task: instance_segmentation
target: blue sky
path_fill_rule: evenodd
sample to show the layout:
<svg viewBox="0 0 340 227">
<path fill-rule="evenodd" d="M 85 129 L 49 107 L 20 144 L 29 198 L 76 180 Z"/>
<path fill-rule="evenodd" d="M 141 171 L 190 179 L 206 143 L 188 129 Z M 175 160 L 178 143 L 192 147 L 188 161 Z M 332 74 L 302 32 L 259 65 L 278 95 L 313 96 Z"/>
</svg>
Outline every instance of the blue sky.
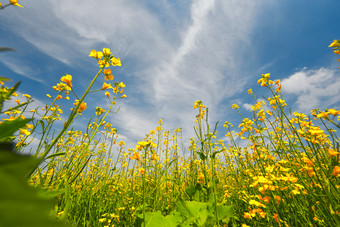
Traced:
<svg viewBox="0 0 340 227">
<path fill-rule="evenodd" d="M 211 124 L 219 120 L 222 126 L 224 121 L 239 122 L 239 117 L 231 107 L 233 103 L 239 104 L 242 112 L 247 112 L 252 99 L 246 92 L 251 87 L 258 97 L 269 94 L 256 83 L 263 73 L 271 73 L 273 79 L 281 79 L 283 86 L 283 92 L 292 110 L 308 113 L 313 108 L 325 109 L 331 107 L 340 109 L 340 81 L 337 58 L 328 46 L 334 39 L 340 39 L 339 20 L 340 1 L 336 0 L 317 1 L 265 0 L 194 0 L 190 1 L 168 0 L 148 1 L 144 0 L 104 1 L 88 0 L 33 0 L 20 2 L 25 8 L 9 7 L 0 12 L 0 45 L 15 48 L 18 52 L 4 52 L 0 54 L 0 75 L 22 82 L 19 92 L 28 93 L 36 100 L 35 105 L 40 105 L 51 102 L 46 96 L 47 92 L 53 95 L 52 86 L 59 82 L 60 78 L 67 73 L 73 75 L 73 85 L 77 93 L 81 94 L 97 71 L 96 62 L 87 56 L 92 49 L 100 50 L 104 47 L 110 48 L 115 56 L 121 58 L 122 66 L 113 70 L 115 80 L 125 82 L 127 98 L 118 102 L 121 110 L 116 114 L 112 114 L 110 120 L 119 131 L 121 138 L 129 144 L 141 140 L 147 132 L 156 127 L 158 119 L 163 119 L 165 129 L 170 131 L 182 126 L 184 139 L 194 135 L 193 126 L 196 113 L 192 106 L 196 100 L 202 100 L 209 108 Z M 102 94 L 92 94 L 85 100 L 89 107 L 84 115 L 92 115 L 96 106 L 107 107 L 106 97 Z M 97 87 L 101 87 L 104 79 L 98 81 Z M 81 127 L 82 121 L 75 126 Z"/>
</svg>

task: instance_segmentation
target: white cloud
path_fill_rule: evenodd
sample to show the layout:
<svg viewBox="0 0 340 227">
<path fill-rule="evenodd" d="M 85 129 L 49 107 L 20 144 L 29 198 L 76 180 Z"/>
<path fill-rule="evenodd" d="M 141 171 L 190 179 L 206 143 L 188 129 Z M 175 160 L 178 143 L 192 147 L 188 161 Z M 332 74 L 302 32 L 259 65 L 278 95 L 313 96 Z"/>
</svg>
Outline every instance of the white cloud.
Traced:
<svg viewBox="0 0 340 227">
<path fill-rule="evenodd" d="M 336 71 L 324 68 L 321 68 L 316 70 L 305 70 L 297 72 L 290 76 L 286 79 L 282 80 L 282 90 L 283 94 L 287 93 L 292 94 L 297 96 L 295 104 L 294 104 L 298 111 L 307 112 L 315 108 L 323 109 L 332 107 L 336 106 L 339 107 L 340 97 L 340 82 L 339 73 Z"/>
<path fill-rule="evenodd" d="M 45 83 L 46 81 L 43 80 L 36 77 L 39 73 L 40 72 L 39 69 L 33 69 L 32 66 L 31 68 L 27 62 L 22 62 L 18 59 L 16 59 L 12 57 L 7 56 L 5 57 L 0 57 L 0 61 L 8 68 L 14 72 L 22 76 L 41 83 Z"/>
<path fill-rule="evenodd" d="M 158 3 L 162 11 L 153 11 L 138 0 L 115 1 L 77 0 L 72 1 L 64 0 L 55 1 L 49 0 L 36 0 L 27 5 L 22 14 L 6 15 L 6 22 L 13 21 L 7 28 L 15 27 L 26 40 L 45 53 L 69 65 L 74 64 L 80 56 L 88 55 L 89 50 L 105 46 L 110 47 L 115 55 L 122 58 L 125 72 L 128 76 L 122 80 L 127 84 L 126 92 L 133 87 L 132 95 L 127 98 L 135 100 L 124 105 L 124 113 L 119 118 L 119 125 L 127 131 L 131 137 L 138 137 L 142 136 L 155 126 L 160 117 L 172 128 L 183 127 L 183 133 L 189 132 L 193 135 L 192 127 L 196 112 L 192 110 L 193 103 L 198 99 L 202 100 L 210 109 L 210 116 L 212 120 L 221 117 L 218 112 L 219 104 L 225 99 L 240 91 L 246 80 L 246 72 L 242 73 L 242 52 L 251 45 L 249 37 L 255 17 L 258 12 L 258 6 L 266 1 L 252 2 L 244 0 L 232 0 L 228 1 L 218 0 L 193 0 L 187 15 L 177 16 L 177 8 L 165 1 Z M 166 26 L 171 24 L 170 29 Z"/>
</svg>

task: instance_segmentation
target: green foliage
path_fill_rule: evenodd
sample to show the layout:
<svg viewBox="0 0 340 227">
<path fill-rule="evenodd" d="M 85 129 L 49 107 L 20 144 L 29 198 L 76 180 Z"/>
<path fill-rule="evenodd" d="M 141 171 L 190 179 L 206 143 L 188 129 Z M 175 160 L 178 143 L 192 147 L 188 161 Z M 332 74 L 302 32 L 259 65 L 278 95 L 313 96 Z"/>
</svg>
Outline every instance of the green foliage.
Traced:
<svg viewBox="0 0 340 227">
<path fill-rule="evenodd" d="M 62 226 L 67 226 L 53 219 L 50 213 L 53 207 L 53 201 L 46 198 L 50 198 L 60 193 L 60 192 L 47 193 L 46 191 L 40 192 L 28 185 L 26 176 L 27 174 L 35 164 L 37 160 L 35 158 L 25 155 L 19 155 L 12 151 L 10 143 L 0 143 L 0 180 L 1 184 L 0 191 L 0 226 L 19 226 L 17 227 L 25 226 L 29 227 Z"/>
<path fill-rule="evenodd" d="M 172 212 L 167 216 L 163 216 L 160 211 L 152 212 L 145 212 L 145 226 L 151 227 L 162 226 L 172 227 L 181 226 L 183 227 L 188 226 L 212 226 L 216 223 L 214 209 L 215 211 L 213 199 L 208 202 L 202 202 L 179 200 L 176 206 L 176 210 Z M 220 219 L 218 221 L 222 223 L 226 225 L 233 216 L 233 210 L 232 206 L 217 205 L 217 215 Z M 135 226 L 142 226 L 143 222 L 143 215 L 139 215 L 135 224 Z"/>
<path fill-rule="evenodd" d="M 15 132 L 26 125 L 26 124 L 32 120 L 33 119 L 21 119 L 19 118 L 12 121 L 4 121 L 4 122 L 0 124 L 0 141 L 3 141 L 12 137 Z"/>
</svg>

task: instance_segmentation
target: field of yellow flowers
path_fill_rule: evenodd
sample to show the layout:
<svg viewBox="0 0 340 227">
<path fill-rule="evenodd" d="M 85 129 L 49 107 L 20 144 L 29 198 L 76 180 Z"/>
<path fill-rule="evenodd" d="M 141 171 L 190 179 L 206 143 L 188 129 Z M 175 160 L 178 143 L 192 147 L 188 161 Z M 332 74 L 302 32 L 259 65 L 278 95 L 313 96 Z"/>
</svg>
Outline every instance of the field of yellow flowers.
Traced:
<svg viewBox="0 0 340 227">
<path fill-rule="evenodd" d="M 310 116 L 296 112 L 290 113 L 281 92 L 281 82 L 270 80 L 270 74 L 263 74 L 258 81 L 259 86 L 270 90 L 272 96 L 260 102 L 250 88 L 247 93 L 253 96 L 252 118 L 245 118 L 235 103 L 232 108 L 240 114 L 241 122 L 235 127 L 227 121 L 223 123 L 225 132 L 217 134 L 217 126 L 209 123 L 209 110 L 202 101 L 196 101 L 192 107 L 197 110 L 194 129 L 196 137 L 190 139 L 190 145 L 187 150 L 180 147 L 182 139 L 181 128 L 170 132 L 163 128 L 163 121 L 159 120 L 159 125 L 148 133 L 133 149 L 126 148 L 124 141 L 118 142 L 118 131 L 106 118 L 115 108 L 116 102 L 124 101 L 124 83 L 113 80 L 112 69 L 121 65 L 120 59 L 115 57 L 107 47 L 99 51 L 92 50 L 89 55 L 98 65 L 98 71 L 84 93 L 79 96 L 75 93 L 71 75 L 62 76 L 53 93 L 46 95 L 52 99 L 51 104 L 30 110 L 31 96 L 25 93 L 22 98 L 16 93 L 19 83 L 12 87 L 5 86 L 8 79 L 1 77 L 0 98 L 1 121 L 0 126 L 0 179 L 4 184 L 1 189 L 0 226 L 165 226 L 340 226 L 340 177 L 339 150 L 340 109 L 312 110 Z M 87 105 L 83 100 L 93 92 L 103 92 L 110 104 L 107 110 L 97 106 L 94 117 L 90 119 L 85 131 L 73 130 L 72 123 L 80 118 Z M 74 106 L 58 132 L 52 131 L 63 113 L 59 103 L 60 99 L 69 100 Z M 33 139 L 40 141 L 30 157 L 23 155 Z M 340 41 L 336 40 L 330 45 L 336 54 L 340 54 Z M 4 109 L 3 103 L 14 100 L 14 106 Z M 92 85 L 102 83 L 100 90 L 93 90 Z M 15 5 L 18 1 L 10 1 Z"/>
</svg>

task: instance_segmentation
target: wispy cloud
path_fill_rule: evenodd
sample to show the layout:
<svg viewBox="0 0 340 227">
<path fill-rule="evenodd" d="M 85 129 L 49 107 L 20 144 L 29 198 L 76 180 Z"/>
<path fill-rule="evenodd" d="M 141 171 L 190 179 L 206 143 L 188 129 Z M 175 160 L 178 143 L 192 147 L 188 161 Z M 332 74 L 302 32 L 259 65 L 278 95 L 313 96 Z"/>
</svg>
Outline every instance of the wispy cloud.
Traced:
<svg viewBox="0 0 340 227">
<path fill-rule="evenodd" d="M 239 1 L 205 0 L 193 0 L 187 11 L 181 18 L 177 17 L 177 8 L 167 1 L 163 1 L 157 5 L 159 11 L 153 11 L 141 2 L 136 0 L 116 1 L 104 1 L 99 4 L 96 0 L 82 0 L 66 1 L 38 0 L 30 3 L 20 16 L 7 15 L 7 20 L 18 21 L 10 25 L 15 27 L 25 39 L 46 54 L 68 65 L 75 64 L 80 55 L 88 55 L 89 50 L 105 46 L 110 47 L 117 57 L 121 57 L 124 65 L 121 73 L 127 76 L 123 79 L 127 86 L 128 99 L 133 100 L 123 105 L 121 113 L 117 113 L 117 123 L 132 137 L 141 137 L 156 124 L 161 117 L 172 128 L 183 127 L 183 131 L 193 134 L 192 129 L 195 113 L 192 108 L 194 102 L 199 99 L 209 106 L 212 120 L 221 117 L 218 109 L 221 102 L 241 90 L 247 79 L 247 72 L 242 71 L 242 65 L 243 53 L 250 44 L 249 36 L 260 4 L 243 0 Z"/>
<path fill-rule="evenodd" d="M 24 62 L 16 58 L 11 57 L 7 56 L 5 57 L 1 56 L 0 59 L 1 63 L 14 72 L 22 76 L 41 83 L 45 83 L 46 82 L 36 76 L 40 73 L 39 69 L 34 69 L 31 67 L 30 67 L 28 62 Z"/>
<path fill-rule="evenodd" d="M 295 73 L 290 76 L 286 79 L 282 80 L 282 92 L 295 95 L 296 100 L 294 104 L 295 108 L 297 108 L 297 111 L 308 112 L 315 108 L 323 109 L 332 107 L 339 108 L 340 104 L 340 81 L 339 74 L 337 71 L 324 68 L 321 68 L 316 70 L 309 70 L 305 69 L 301 71 Z"/>
</svg>

